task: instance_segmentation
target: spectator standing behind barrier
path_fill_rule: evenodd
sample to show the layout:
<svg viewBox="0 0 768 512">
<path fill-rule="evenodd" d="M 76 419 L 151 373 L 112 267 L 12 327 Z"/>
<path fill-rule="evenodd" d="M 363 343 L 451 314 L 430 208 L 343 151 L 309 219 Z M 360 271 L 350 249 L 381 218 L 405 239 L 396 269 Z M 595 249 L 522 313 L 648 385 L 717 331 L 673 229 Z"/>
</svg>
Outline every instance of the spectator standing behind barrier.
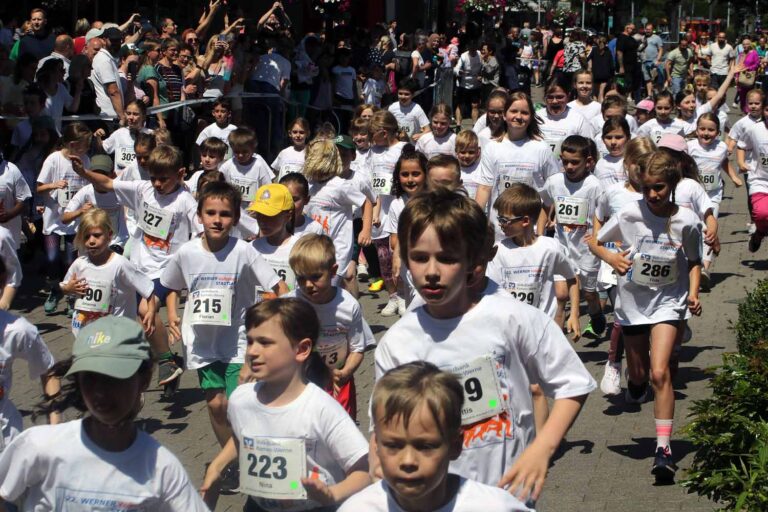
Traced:
<svg viewBox="0 0 768 512">
<path fill-rule="evenodd" d="M 482 61 L 481 73 L 482 91 L 482 103 L 485 103 L 491 91 L 499 86 L 500 74 L 500 68 L 499 63 L 495 56 L 495 45 L 487 42 L 482 45 L 480 53 Z"/>
<path fill-rule="evenodd" d="M 31 32 L 21 37 L 19 44 L 18 55 L 31 54 L 39 60 L 49 55 L 54 49 L 55 36 L 47 29 L 47 19 L 45 11 L 39 8 L 34 8 L 30 14 L 30 24 Z"/>
<path fill-rule="evenodd" d="M 642 75 L 638 58 L 638 51 L 639 43 L 634 39 L 635 25 L 629 22 L 625 27 L 623 32 L 617 37 L 616 48 L 616 56 L 619 70 L 619 74 L 624 75 L 625 85 L 627 91 L 627 95 L 632 97 L 636 103 L 639 101 L 638 92 L 640 88 L 642 80 Z"/>
<path fill-rule="evenodd" d="M 669 87 L 671 82 L 671 89 L 673 96 L 680 92 L 684 87 L 687 79 L 692 76 L 693 60 L 693 52 L 689 47 L 687 37 L 682 37 L 677 48 L 674 49 L 667 54 L 665 65 L 665 70 L 666 76 L 665 87 Z"/>
<path fill-rule="evenodd" d="M 733 47 L 727 43 L 725 32 L 718 32 L 715 44 L 711 44 L 703 54 L 710 58 L 711 86 L 717 89 L 722 84 L 726 77 L 732 61 L 735 57 L 735 51 Z"/>
<path fill-rule="evenodd" d="M 167 86 L 165 80 L 157 71 L 155 67 L 160 58 L 160 44 L 153 41 L 145 41 L 141 48 L 141 57 L 138 74 L 136 78 L 136 82 L 149 99 L 147 104 L 156 108 L 168 102 Z M 166 128 L 164 113 L 157 113 L 157 126 L 160 128 Z"/>
<path fill-rule="evenodd" d="M 456 121 L 459 126 L 463 118 L 470 115 L 473 123 L 477 120 L 479 114 L 478 110 L 480 102 L 481 90 L 481 82 L 480 75 L 482 68 L 482 60 L 480 55 L 477 50 L 477 42 L 471 41 L 468 46 L 468 50 L 461 55 L 454 69 L 454 73 L 458 78 L 458 87 L 456 97 Z"/>
<path fill-rule="evenodd" d="M 123 39 L 123 34 L 117 27 L 110 27 L 102 32 L 100 36 L 104 45 L 94 56 L 90 78 L 93 84 L 96 94 L 96 103 L 101 113 L 111 116 L 115 116 L 119 122 L 124 122 L 124 94 L 118 70 L 118 55 Z"/>
<path fill-rule="evenodd" d="M 277 95 L 281 96 L 289 82 L 292 68 L 291 63 L 285 57 L 289 52 L 286 42 L 272 36 L 265 40 L 262 49 L 264 53 L 260 55 L 256 67 L 252 72 L 250 81 L 246 83 L 246 92 Z M 247 100 L 245 104 L 246 121 L 256 132 L 259 145 L 259 152 L 268 161 L 272 161 L 277 152 L 282 148 L 284 119 L 283 118 L 284 106 L 281 97 L 267 97 Z M 269 132 L 271 127 L 271 137 Z"/>
<path fill-rule="evenodd" d="M 45 62 L 55 58 L 61 60 L 63 64 L 65 73 L 64 76 L 65 81 L 69 75 L 69 70 L 71 59 L 74 54 L 74 46 L 72 38 L 68 35 L 62 34 L 56 37 L 53 50 L 51 54 L 41 59 L 38 63 L 37 69 L 40 70 Z"/>
<path fill-rule="evenodd" d="M 642 55 L 643 59 L 643 65 L 642 69 L 644 82 L 646 87 L 646 95 L 652 98 L 654 91 L 654 70 L 658 73 L 663 57 L 664 52 L 662 38 L 653 32 L 654 26 L 649 23 L 645 28 L 644 46 Z"/>
</svg>

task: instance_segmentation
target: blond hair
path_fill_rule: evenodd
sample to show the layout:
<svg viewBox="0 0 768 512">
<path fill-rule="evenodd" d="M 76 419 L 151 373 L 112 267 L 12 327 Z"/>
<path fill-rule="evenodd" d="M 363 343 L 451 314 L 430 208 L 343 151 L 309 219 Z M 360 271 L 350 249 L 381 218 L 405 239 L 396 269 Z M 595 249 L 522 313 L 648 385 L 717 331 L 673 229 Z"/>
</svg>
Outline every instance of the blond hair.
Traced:
<svg viewBox="0 0 768 512">
<path fill-rule="evenodd" d="M 396 137 L 399 131 L 399 126 L 397 120 L 393 114 L 387 110 L 379 110 L 381 111 L 374 112 L 374 114 L 370 121 L 371 134 L 375 133 L 381 130 L 386 131 L 389 138 Z"/>
<path fill-rule="evenodd" d="M 160 144 L 151 151 L 147 165 L 149 170 L 159 174 L 171 174 L 178 173 L 183 166 L 183 156 L 181 152 L 177 147 L 165 144 Z"/>
<path fill-rule="evenodd" d="M 474 146 L 478 148 L 480 147 L 479 143 L 479 139 L 476 133 L 472 130 L 466 129 L 457 134 L 455 141 L 455 151 L 458 152 L 469 147 Z"/>
<path fill-rule="evenodd" d="M 166 128 L 156 128 L 153 132 L 153 137 L 154 135 L 156 145 L 172 145 L 173 141 L 172 140 L 172 135 L 170 130 Z"/>
<path fill-rule="evenodd" d="M 100 208 L 92 208 L 80 216 L 80 223 L 74 241 L 75 246 L 80 250 L 84 250 L 88 231 L 94 228 L 100 228 L 106 232 L 111 240 L 114 231 L 109 216 L 106 211 Z"/>
<path fill-rule="evenodd" d="M 340 155 L 335 145 L 331 140 L 325 139 L 314 139 L 307 147 L 303 173 L 309 181 L 323 182 L 341 174 L 343 169 Z"/>
<path fill-rule="evenodd" d="M 296 275 L 305 275 L 314 273 L 318 271 L 326 271 L 331 269 L 336 263 L 335 252 L 335 247 L 331 238 L 326 235 L 309 234 L 302 237 L 296 242 L 289 255 L 289 265 Z"/>
<path fill-rule="evenodd" d="M 376 383 L 371 400 L 371 410 L 374 423 L 388 424 L 401 418 L 404 427 L 407 428 L 413 415 L 423 406 L 430 412 L 443 439 L 449 440 L 461 437 L 461 411 L 464 399 L 462 386 L 455 375 L 438 369 L 435 365 L 424 361 L 417 361 L 402 365 L 388 371 Z"/>
<path fill-rule="evenodd" d="M 628 142 L 625 147 L 623 165 L 625 173 L 633 186 L 639 185 L 639 177 L 637 173 L 637 167 L 640 161 L 643 156 L 652 153 L 656 150 L 656 146 L 650 138 L 646 137 L 635 137 Z"/>
</svg>

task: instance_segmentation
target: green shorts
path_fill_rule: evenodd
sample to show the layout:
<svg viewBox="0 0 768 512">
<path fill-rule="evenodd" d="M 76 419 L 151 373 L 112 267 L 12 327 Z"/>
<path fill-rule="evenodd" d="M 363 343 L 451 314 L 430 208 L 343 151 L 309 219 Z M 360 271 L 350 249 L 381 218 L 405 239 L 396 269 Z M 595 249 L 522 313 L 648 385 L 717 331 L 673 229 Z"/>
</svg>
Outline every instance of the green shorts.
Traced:
<svg viewBox="0 0 768 512">
<path fill-rule="evenodd" d="M 228 398 L 238 385 L 238 379 L 242 364 L 236 363 L 226 363 L 221 361 L 217 361 L 197 370 L 201 388 L 204 390 L 224 389 Z"/>
</svg>

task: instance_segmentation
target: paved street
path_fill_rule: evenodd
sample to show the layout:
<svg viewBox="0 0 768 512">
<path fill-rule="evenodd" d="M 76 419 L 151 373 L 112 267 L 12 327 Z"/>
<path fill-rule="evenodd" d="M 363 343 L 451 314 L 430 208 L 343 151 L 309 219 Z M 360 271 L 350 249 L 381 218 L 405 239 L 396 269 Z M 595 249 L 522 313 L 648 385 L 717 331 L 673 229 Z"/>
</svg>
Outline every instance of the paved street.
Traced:
<svg viewBox="0 0 768 512">
<path fill-rule="evenodd" d="M 539 510 L 560 512 L 614 510 L 625 512 L 654 510 L 661 506 L 665 510 L 702 511 L 714 509 L 713 503 L 688 494 L 679 486 L 654 487 L 650 469 L 655 442 L 652 403 L 634 408 L 625 407 L 622 398 L 607 400 L 598 390 L 590 396 L 585 407 L 554 460 Z M 724 251 L 716 263 L 713 280 L 715 284 L 711 293 L 701 295 L 705 315 L 690 322 L 695 336 L 683 348 L 676 386 L 677 406 L 672 448 L 683 472 L 690 464 L 692 446 L 676 432 L 684 425 L 691 401 L 707 395 L 708 368 L 718 364 L 722 354 L 737 348 L 728 322 L 736 319 L 738 303 L 768 267 L 764 258 L 765 248 L 758 260 L 746 250 L 746 192 L 728 187 L 722 209 L 720 233 Z M 171 402 L 162 402 L 159 389 L 151 389 L 146 396 L 146 405 L 141 415 L 144 427 L 179 457 L 196 485 L 201 482 L 205 464 L 216 454 L 217 449 L 195 372 L 186 372 L 183 377 L 180 391 Z M 38 291 L 42 286 L 36 267 L 27 266 L 25 270 L 26 290 L 16 302 L 17 310 L 37 326 L 57 359 L 65 358 L 71 349 L 72 337 L 64 313 L 49 317 L 42 312 L 43 295 Z M 29 420 L 29 410 L 40 395 L 39 381 L 29 382 L 24 362 L 16 366 L 13 400 Z M 588 340 L 576 344 L 579 355 L 597 381 L 601 379 L 608 341 L 592 342 Z M 367 404 L 371 389 L 373 352 L 367 354 L 356 379 L 359 396 L 361 429 L 367 433 Z M 366 294 L 361 299 L 365 314 L 379 338 L 393 321 L 381 318 L 377 313 L 385 303 L 385 297 Z M 217 510 L 240 510 L 244 497 L 222 496 Z"/>
</svg>

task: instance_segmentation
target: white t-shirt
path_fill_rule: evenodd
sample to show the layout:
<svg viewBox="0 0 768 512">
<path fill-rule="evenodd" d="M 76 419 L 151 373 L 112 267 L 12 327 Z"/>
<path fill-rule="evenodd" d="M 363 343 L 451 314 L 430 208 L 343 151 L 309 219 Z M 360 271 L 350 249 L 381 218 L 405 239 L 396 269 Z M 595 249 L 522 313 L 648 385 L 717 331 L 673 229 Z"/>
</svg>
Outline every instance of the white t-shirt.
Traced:
<svg viewBox="0 0 768 512">
<path fill-rule="evenodd" d="M 601 112 L 601 103 L 597 101 L 592 101 L 587 105 L 583 105 L 575 100 L 571 100 L 567 105 L 575 111 L 582 115 L 585 119 L 590 120 L 596 117 L 602 117 Z"/>
<path fill-rule="evenodd" d="M 472 129 L 476 134 L 479 134 L 483 129 L 487 127 L 487 113 L 486 115 L 485 113 L 480 116 L 479 116 Z"/>
<path fill-rule="evenodd" d="M 55 425 L 34 426 L 21 434 L 0 456 L 0 474 L 6 475 L 0 487 L 0 497 L 9 502 L 23 500 L 18 510 L 28 512 L 46 510 L 147 510 L 173 512 L 203 512 L 208 510 L 178 459 L 148 434 L 139 429 L 132 445 L 124 451 L 114 452 L 101 448 L 89 438 L 81 419 Z"/>
<path fill-rule="evenodd" d="M 366 170 L 361 173 L 361 177 L 369 173 L 372 188 L 381 204 L 380 213 L 380 220 L 382 224 L 387 217 L 391 203 L 394 197 L 391 193 L 395 165 L 402 152 L 402 148 L 405 146 L 405 142 L 398 142 L 393 145 L 388 147 L 380 146 L 373 146 L 369 151 L 366 165 L 360 168 Z M 387 233 L 383 231 L 382 226 L 376 226 L 374 225 L 372 229 L 372 239 L 375 240 L 387 237 Z"/>
<path fill-rule="evenodd" d="M 239 163 L 234 157 L 226 161 L 220 165 L 219 169 L 227 181 L 240 190 L 242 198 L 241 208 L 246 210 L 255 197 L 257 191 L 261 186 L 272 183 L 274 176 L 272 171 L 264 159 L 259 155 L 254 153 L 251 161 L 245 165 Z"/>
<path fill-rule="evenodd" d="M 116 195 L 114 191 L 103 193 L 96 192 L 93 184 L 88 184 L 79 190 L 69 202 L 64 211 L 68 213 L 74 212 L 81 208 L 86 202 L 90 202 L 94 207 L 102 208 L 108 214 L 113 231 L 113 236 L 109 244 L 123 246 L 126 242 L 128 238 L 128 230 L 125 217 L 125 212 L 123 206 L 119 203 Z M 80 218 L 76 218 L 72 223 L 76 226 L 79 226 Z"/>
<path fill-rule="evenodd" d="M 685 208 L 692 210 L 700 220 L 704 220 L 708 211 L 713 210 L 715 206 L 701 183 L 688 178 L 684 178 L 676 185 L 674 196 L 676 204 Z"/>
<path fill-rule="evenodd" d="M 43 221 L 43 234 L 49 234 L 69 235 L 75 233 L 76 226 L 72 224 L 66 225 L 61 222 L 61 215 L 69 201 L 79 189 L 85 186 L 88 182 L 75 173 L 70 160 L 64 156 L 59 150 L 48 156 L 44 162 L 37 180 L 39 184 L 49 184 L 61 180 L 66 180 L 68 184 L 65 188 L 51 190 L 45 193 L 40 194 L 44 204 Z M 86 169 L 90 167 L 90 159 L 84 155 L 81 159 Z"/>
<path fill-rule="evenodd" d="M 336 287 L 336 294 L 328 303 L 318 304 L 311 301 L 298 289 L 285 296 L 290 297 L 296 297 L 307 301 L 313 308 L 317 314 L 320 324 L 320 334 L 313 350 L 318 351 L 327 366 L 333 369 L 342 369 L 350 352 L 362 353 L 367 346 L 375 345 L 375 340 L 363 316 L 362 308 L 353 295 L 340 287 Z"/>
<path fill-rule="evenodd" d="M 23 421 L 20 414 L 10 399 L 12 386 L 13 366 L 16 359 L 20 358 L 27 361 L 30 380 L 37 380 L 54 365 L 54 359 L 35 326 L 22 317 L 17 316 L 7 311 L 0 310 L 0 328 L 3 334 L 0 340 L 0 395 L 4 398 L 0 398 L 0 452 L 23 430 Z"/>
<path fill-rule="evenodd" d="M 420 105 L 412 101 L 408 106 L 404 106 L 399 102 L 393 102 L 388 108 L 389 112 L 393 114 L 397 120 L 400 128 L 405 130 L 410 137 L 421 132 L 424 127 L 429 126 L 429 120 Z"/>
<path fill-rule="evenodd" d="M 750 194 L 758 193 L 768 193 L 768 130 L 763 122 L 755 124 L 747 130 L 743 138 L 738 142 L 738 147 L 752 152 L 755 160 L 754 169 L 749 172 L 747 180 Z"/>
<path fill-rule="evenodd" d="M 335 399 L 314 384 L 309 383 L 300 395 L 288 405 L 277 407 L 265 406 L 258 398 L 260 383 L 240 385 L 229 397 L 228 418 L 241 453 L 260 439 L 303 439 L 306 453 L 306 477 L 320 480 L 329 486 L 344 480 L 348 471 L 368 453 L 368 444 L 349 415 Z M 320 505 L 310 500 L 273 500 L 249 497 L 265 510 L 286 512 L 311 509 Z M 247 472 L 247 467 L 241 467 L 241 480 Z M 287 473 L 295 469 L 286 467 Z"/>
<path fill-rule="evenodd" d="M 468 167 L 461 167 L 461 179 L 463 188 L 471 199 L 475 199 L 476 195 L 480 171 L 480 166 L 481 160 L 479 157 L 473 164 Z"/>
<path fill-rule="evenodd" d="M 59 134 L 61 133 L 62 123 L 61 117 L 62 117 L 64 108 L 68 107 L 72 104 L 73 98 L 63 83 L 58 83 L 56 93 L 52 96 L 46 95 L 45 105 L 40 115 L 45 115 L 49 116 L 53 119 L 56 130 Z"/>
<path fill-rule="evenodd" d="M 449 474 L 447 478 L 459 478 L 458 491 L 448 503 L 441 507 L 433 510 L 433 512 L 477 512 L 479 508 L 484 512 L 505 512 L 532 511 L 507 491 L 494 486 L 482 484 L 475 481 Z M 369 486 L 347 499 L 338 510 L 338 512 L 356 512 L 360 511 L 373 512 L 407 512 L 397 504 L 393 491 L 385 481 L 381 480 Z"/>
<path fill-rule="evenodd" d="M 689 282 L 688 261 L 700 261 L 702 249 L 702 227 L 698 217 L 690 210 L 681 207 L 672 217 L 658 217 L 651 212 L 644 199 L 628 204 L 604 224 L 597 237 L 600 242 L 619 242 L 624 249 L 630 250 L 628 257 L 633 263 L 629 273 L 618 277 L 618 290 L 615 309 L 616 318 L 620 325 L 642 325 L 681 320 L 686 317 Z"/>
<path fill-rule="evenodd" d="M 697 128 L 697 123 L 698 119 L 702 114 L 712 112 L 712 108 L 709 102 L 706 102 L 696 108 L 693 115 L 688 119 L 684 119 L 681 117 L 676 118 L 684 125 L 684 136 L 686 137 L 694 134 Z M 722 123 L 720 126 L 721 130 L 724 130 L 725 126 Z"/>
<path fill-rule="evenodd" d="M 92 263 L 87 256 L 81 256 L 76 259 L 69 268 L 64 278 L 64 282 L 68 282 L 76 275 L 78 279 L 86 279 L 89 289 L 86 297 L 90 296 L 94 298 L 86 304 L 85 309 L 80 308 L 81 302 L 76 300 L 71 325 L 75 337 L 81 328 L 99 318 L 108 315 L 121 316 L 134 320 L 137 316 L 137 294 L 147 299 L 153 294 L 154 286 L 152 280 L 148 278 L 137 270 L 136 266 L 120 254 L 113 253 L 105 264 L 98 266 Z"/>
<path fill-rule="evenodd" d="M 347 265 L 352 258 L 353 240 L 353 213 L 355 208 L 362 207 L 367 199 L 374 202 L 376 197 L 367 180 L 355 174 L 352 178 L 347 179 L 336 176 L 325 182 L 309 182 L 309 188 L 310 200 L 305 208 L 307 214 L 322 225 L 324 233 L 330 237 L 334 243 L 338 268 L 338 275 L 344 275 Z"/>
<path fill-rule="evenodd" d="M 16 288 L 20 287 L 23 277 L 21 264 L 18 258 L 16 245 L 9 230 L 0 225 L 0 255 L 6 267 L 6 285 L 12 286 Z"/>
<path fill-rule="evenodd" d="M 487 266 L 486 275 L 497 283 L 514 297 L 546 313 L 550 318 L 554 318 L 557 310 L 557 302 L 554 292 L 554 276 L 559 275 L 567 279 L 575 278 L 576 270 L 568 258 L 563 247 L 553 238 L 539 236 L 532 245 L 525 247 L 517 246 L 512 238 L 507 238 L 498 243 L 495 257 Z"/>
<path fill-rule="evenodd" d="M 738 143 L 742 141 L 746 135 L 747 131 L 754 125 L 762 122 L 762 118 L 754 119 L 750 115 L 746 115 L 739 119 L 731 128 L 728 134 L 728 138 L 732 139 Z M 745 161 L 750 170 L 754 170 L 756 163 L 753 151 L 748 149 L 745 153 Z"/>
<path fill-rule="evenodd" d="M 275 246 L 269 243 L 266 237 L 259 238 L 253 241 L 252 245 L 265 261 L 274 271 L 279 278 L 285 283 L 290 290 L 294 290 L 296 286 L 296 277 L 289 264 L 289 257 L 292 249 L 301 236 L 294 234 L 286 239 L 280 246 Z M 265 289 L 262 287 L 259 291 L 267 291 L 271 293 L 271 287 Z"/>
<path fill-rule="evenodd" d="M 245 310 L 256 302 L 255 294 L 257 285 L 269 290 L 278 284 L 279 278 L 253 247 L 246 242 L 230 237 L 226 247 L 214 254 L 203 247 L 202 238 L 196 238 L 181 246 L 176 254 L 172 256 L 161 276 L 161 284 L 172 290 L 188 289 L 188 297 L 182 320 L 182 337 L 184 344 L 187 367 L 191 369 L 201 368 L 217 361 L 229 363 L 243 363 L 246 346 Z"/>
<path fill-rule="evenodd" d="M 278 176 L 278 181 L 284 176 L 292 172 L 302 173 L 304 165 L 306 153 L 306 148 L 299 151 L 293 146 L 288 146 L 281 151 L 272 163 L 271 167 Z"/>
<path fill-rule="evenodd" d="M 657 145 L 664 134 L 676 134 L 685 137 L 686 125 L 682 120 L 675 118 L 666 123 L 660 123 L 658 119 L 654 118 L 647 121 L 637 129 L 637 136 L 648 137 Z"/>
<path fill-rule="evenodd" d="M 735 58 L 736 55 L 733 47 L 727 43 L 721 48 L 717 43 L 708 45 L 707 49 L 702 52 L 705 55 L 711 56 L 711 73 L 719 75 L 727 75 L 730 61 Z"/>
<path fill-rule="evenodd" d="M 604 125 L 606 121 L 602 115 L 593 117 L 588 119 L 593 128 L 594 135 L 596 139 L 602 139 L 602 130 Z M 627 122 L 630 129 L 630 134 L 634 136 L 638 128 L 637 120 L 629 114 L 625 114 L 625 119 Z"/>
<path fill-rule="evenodd" d="M 595 215 L 601 222 L 605 222 L 609 218 L 613 216 L 627 204 L 631 202 L 635 202 L 642 199 L 642 193 L 638 192 L 633 192 L 627 189 L 625 182 L 611 184 L 605 189 L 600 197 L 595 211 Z"/>
<path fill-rule="evenodd" d="M 307 234 L 324 234 L 323 226 L 318 222 L 306 214 L 303 214 L 303 222 L 301 226 L 294 226 L 294 235 L 301 237 Z"/>
<path fill-rule="evenodd" d="M 562 141 L 570 135 L 580 135 L 590 139 L 594 135 L 592 126 L 581 114 L 570 108 L 566 108 L 564 112 L 557 116 L 551 116 L 546 109 L 540 109 L 535 113 L 544 121 L 538 126 L 541 130 L 543 138 L 556 158 L 559 160 Z"/>
<path fill-rule="evenodd" d="M 418 81 L 420 87 L 424 86 L 426 76 L 425 71 L 416 71 L 412 77 Z M 411 58 L 417 58 L 417 66 L 422 66 L 425 62 L 421 53 L 417 50 L 413 50 L 411 54 Z"/>
<path fill-rule="evenodd" d="M 698 140 L 688 140 L 688 153 L 695 161 L 697 165 L 701 182 L 710 197 L 714 203 L 718 204 L 722 201 L 723 193 L 723 181 L 721 176 L 722 164 L 728 160 L 727 144 L 719 140 L 714 141 L 715 143 L 708 146 L 702 146 Z"/>
<path fill-rule="evenodd" d="M 232 157 L 232 150 L 229 144 L 228 138 L 231 132 L 237 129 L 237 126 L 233 124 L 229 124 L 223 128 L 219 127 L 215 122 L 207 126 L 201 131 L 196 140 L 196 145 L 199 146 L 207 139 L 212 137 L 217 138 L 226 144 L 227 150 L 224 158 L 228 158 Z"/>
<path fill-rule="evenodd" d="M 497 241 L 504 237 L 496 221 L 497 213 L 492 206 L 500 194 L 514 183 L 521 182 L 531 186 L 541 192 L 547 179 L 552 175 L 559 173 L 559 164 L 547 143 L 543 141 L 527 139 L 512 141 L 505 137 L 500 143 L 488 145 L 482 153 L 479 174 L 477 178 L 477 184 L 491 187 L 491 194 L 487 209 L 490 214 L 490 221 L 494 224 Z"/>
<path fill-rule="evenodd" d="M 486 382 L 493 381 L 496 385 L 481 386 L 484 398 L 494 396 L 495 403 L 477 402 L 477 391 L 468 393 L 465 405 L 475 403 L 475 409 L 495 405 L 502 411 L 464 426 L 464 448 L 459 458 L 451 463 L 451 471 L 464 477 L 494 486 L 533 440 L 535 431 L 530 385 L 538 382 L 546 395 L 558 399 L 582 396 L 595 389 L 596 384 L 557 325 L 542 312 L 508 295 L 495 294 L 483 296 L 475 306 L 462 316 L 448 319 L 438 319 L 429 315 L 424 306 L 408 312 L 385 333 L 375 353 L 376 380 L 393 368 L 412 361 L 428 361 L 445 370 L 466 373 L 482 364 Z"/>
<path fill-rule="evenodd" d="M 454 72 L 458 79 L 458 84 L 460 88 L 471 89 L 478 89 L 482 85 L 480 75 L 483 63 L 480 53 L 476 51 L 474 55 L 470 55 L 469 51 L 464 51 L 454 67 Z"/>
<path fill-rule="evenodd" d="M 102 114 L 106 114 L 110 116 L 117 116 L 107 91 L 107 85 L 111 83 L 116 84 L 120 93 L 124 101 L 124 95 L 122 83 L 119 76 L 118 65 L 116 58 L 111 55 L 107 49 L 103 48 L 93 57 L 92 67 L 90 78 L 96 94 L 96 103 Z"/>
<path fill-rule="evenodd" d="M 121 181 L 115 180 L 112 185 L 120 203 L 135 211 L 137 215 L 137 229 L 133 236 L 131 259 L 138 269 L 152 279 L 158 278 L 171 257 L 188 240 L 202 231 L 197 218 L 197 203 L 191 194 L 182 186 L 170 194 L 162 195 L 155 191 L 151 183 L 146 181 Z M 151 232 L 152 226 L 160 231 Z"/>
<path fill-rule="evenodd" d="M 31 198 L 32 194 L 29 186 L 18 167 L 12 163 L 5 160 L 0 159 L 0 199 L 3 208 L 7 211 L 15 207 L 17 202 L 22 202 Z M 0 225 L 1 226 L 8 229 L 12 236 L 15 248 L 20 248 L 21 236 L 22 215 L 17 215 L 12 219 Z"/>
<path fill-rule="evenodd" d="M 123 127 L 116 130 L 107 138 L 102 141 L 102 147 L 105 152 L 114 156 L 115 171 L 119 174 L 127 167 L 132 164 L 136 163 L 135 148 L 135 139 L 130 129 Z M 152 133 L 152 129 L 142 128 L 140 133 Z"/>
<path fill-rule="evenodd" d="M 599 259 L 589 249 L 584 237 L 592 231 L 593 217 L 598 200 L 602 193 L 603 187 L 598 179 L 591 175 L 587 175 L 581 182 L 573 182 L 568 179 L 565 173 L 558 173 L 548 179 L 541 194 L 543 203 L 546 207 L 555 206 L 556 232 L 556 238 L 565 247 L 569 258 L 580 271 L 593 271 L 599 268 Z"/>
<path fill-rule="evenodd" d="M 420 137 L 416 144 L 416 150 L 424 154 L 428 159 L 439 154 L 443 154 L 455 156 L 455 144 L 456 134 L 449 132 L 445 135 L 439 138 L 435 136 L 433 132 L 429 132 Z"/>
<path fill-rule="evenodd" d="M 627 178 L 623 163 L 623 157 L 615 157 L 610 155 L 606 155 L 595 164 L 594 175 L 600 182 L 603 187 L 606 187 L 616 183 L 624 183 Z"/>
</svg>

